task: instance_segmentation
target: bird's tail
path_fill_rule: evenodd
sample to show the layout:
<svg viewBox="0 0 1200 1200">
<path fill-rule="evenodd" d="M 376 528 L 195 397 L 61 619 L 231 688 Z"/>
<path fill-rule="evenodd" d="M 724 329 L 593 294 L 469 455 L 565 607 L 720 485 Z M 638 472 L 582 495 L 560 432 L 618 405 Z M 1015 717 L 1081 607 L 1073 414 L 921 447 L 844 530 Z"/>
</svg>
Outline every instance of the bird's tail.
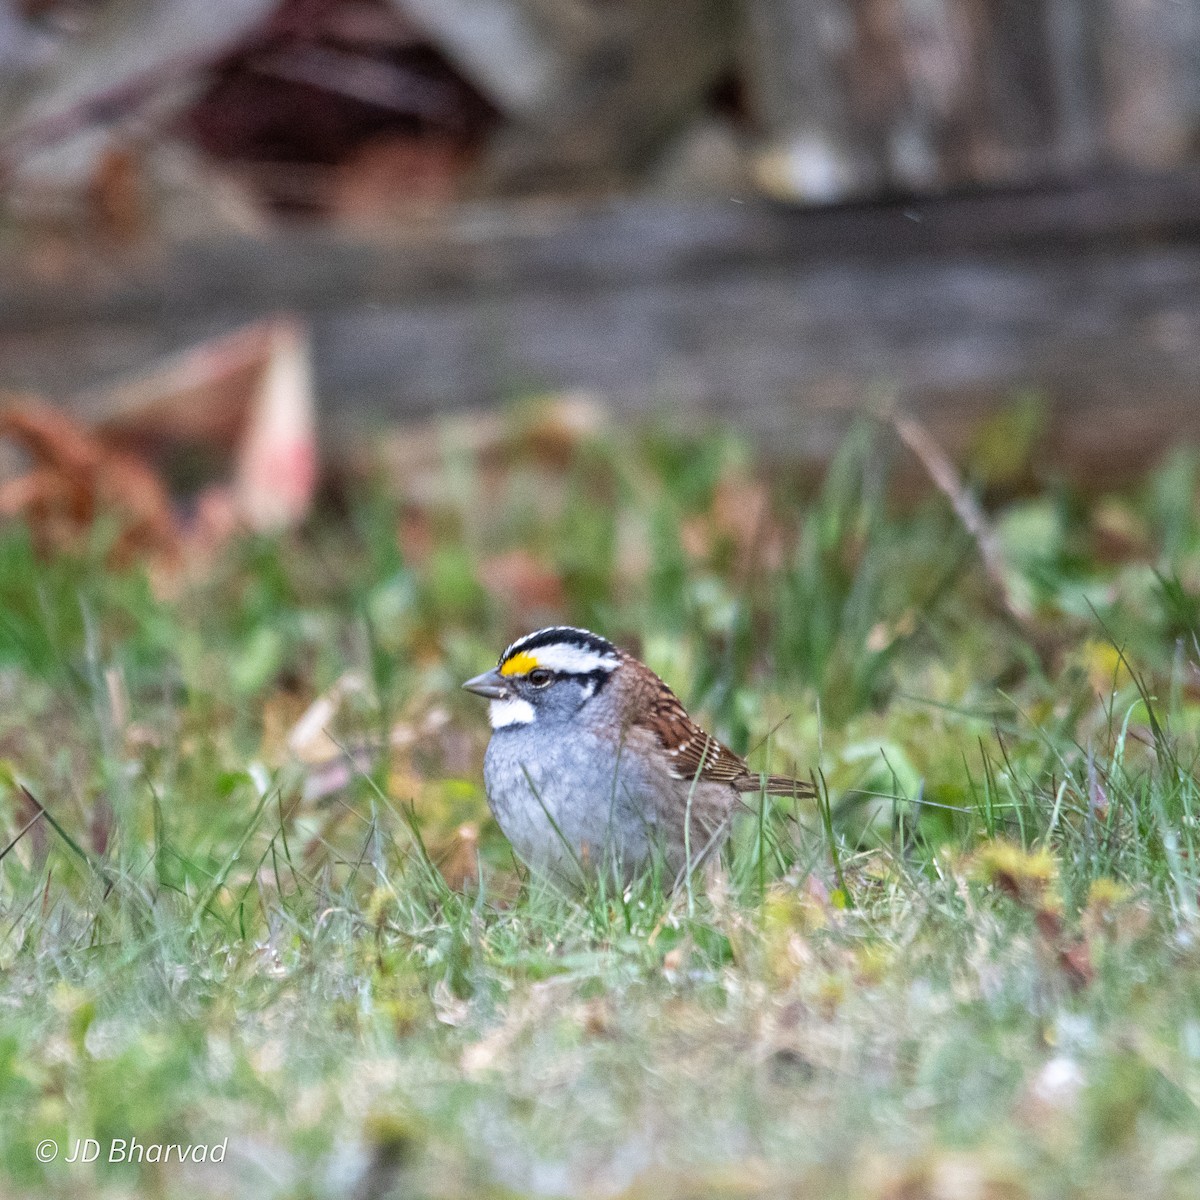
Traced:
<svg viewBox="0 0 1200 1200">
<path fill-rule="evenodd" d="M 751 772 L 745 778 L 744 784 L 739 783 L 739 790 L 745 792 L 764 792 L 769 795 L 778 796 L 793 796 L 802 798 L 815 796 L 815 790 L 812 784 L 789 776 L 777 775 L 769 775 L 764 778 L 760 775 Z"/>
</svg>

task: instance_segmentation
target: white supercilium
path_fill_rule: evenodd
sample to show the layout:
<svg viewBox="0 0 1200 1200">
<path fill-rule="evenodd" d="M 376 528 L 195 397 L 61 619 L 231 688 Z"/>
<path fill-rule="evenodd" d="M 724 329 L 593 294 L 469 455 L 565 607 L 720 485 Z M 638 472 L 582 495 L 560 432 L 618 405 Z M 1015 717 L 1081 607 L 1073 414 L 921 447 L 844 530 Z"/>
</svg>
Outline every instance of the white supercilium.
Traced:
<svg viewBox="0 0 1200 1200">
<path fill-rule="evenodd" d="M 539 668 L 566 675 L 583 675 L 598 671 L 613 671 L 620 661 L 612 655 L 598 653 L 587 648 L 564 642 L 541 646 L 529 652 L 535 659 Z"/>
</svg>

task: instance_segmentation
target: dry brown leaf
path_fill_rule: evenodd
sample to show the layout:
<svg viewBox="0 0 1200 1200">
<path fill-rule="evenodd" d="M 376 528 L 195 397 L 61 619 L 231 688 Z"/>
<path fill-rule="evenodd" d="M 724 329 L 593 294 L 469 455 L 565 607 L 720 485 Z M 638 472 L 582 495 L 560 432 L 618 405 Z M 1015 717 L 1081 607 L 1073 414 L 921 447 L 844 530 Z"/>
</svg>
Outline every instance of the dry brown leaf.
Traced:
<svg viewBox="0 0 1200 1200">
<path fill-rule="evenodd" d="M 237 457 L 235 492 L 241 517 L 255 530 L 270 531 L 293 527 L 307 516 L 316 486 L 316 452 L 313 390 L 307 331 L 295 321 L 274 321 L 267 332 L 264 368 L 249 411 Z"/>
<path fill-rule="evenodd" d="M 36 398 L 16 400 L 0 412 L 0 436 L 22 448 L 31 468 L 0 483 L 0 516 L 19 517 L 29 522 L 40 550 L 50 554 L 74 546 L 102 514 L 116 518 L 118 532 L 111 554 L 115 566 L 146 559 L 166 587 L 185 561 L 203 566 L 241 525 L 263 532 L 293 527 L 308 514 L 316 484 L 315 418 L 307 330 L 295 320 L 279 318 L 203 344 L 133 380 L 77 401 L 77 409 L 107 414 L 92 427 Z M 181 446 L 199 447 L 228 463 L 228 478 L 200 492 L 194 521 L 185 529 L 176 518 L 167 487 L 154 464 Z"/>
<path fill-rule="evenodd" d="M 97 427 L 106 442 L 153 460 L 182 444 L 220 451 L 231 463 L 229 488 L 236 520 L 260 532 L 294 527 L 308 514 L 316 484 L 315 408 L 307 327 L 291 317 L 278 317 L 202 344 L 153 368 L 142 376 L 85 398 L 87 406 L 107 414 Z"/>
<path fill-rule="evenodd" d="M 156 473 L 136 455 L 116 449 L 61 410 L 37 399 L 22 399 L 0 411 L 0 437 L 18 444 L 33 462 L 31 470 L 0 485 L 0 517 L 25 519 L 42 553 L 59 552 L 77 546 L 98 516 L 107 515 L 116 518 L 118 531 L 110 553 L 115 564 L 124 565 L 141 556 L 162 561 L 177 561 L 181 547 L 181 532 L 173 514 L 169 494 Z"/>
</svg>

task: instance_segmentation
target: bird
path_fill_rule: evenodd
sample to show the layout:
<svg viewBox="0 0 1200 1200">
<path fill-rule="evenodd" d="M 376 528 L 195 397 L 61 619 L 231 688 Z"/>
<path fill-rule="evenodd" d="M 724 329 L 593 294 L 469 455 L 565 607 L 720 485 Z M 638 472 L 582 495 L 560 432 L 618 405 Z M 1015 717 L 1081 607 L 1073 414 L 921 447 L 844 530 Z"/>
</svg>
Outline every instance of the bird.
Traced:
<svg viewBox="0 0 1200 1200">
<path fill-rule="evenodd" d="M 484 783 L 491 811 L 518 858 L 533 871 L 575 884 L 602 873 L 625 883 L 655 868 L 667 887 L 673 887 L 712 856 L 726 838 L 733 816 L 749 793 L 806 797 L 814 794 L 811 785 L 789 776 L 761 774 L 694 722 L 669 686 L 645 664 L 598 633 L 560 624 L 537 630 L 509 644 L 494 668 L 464 682 L 462 688 L 488 700 L 492 734 L 484 757 Z"/>
</svg>

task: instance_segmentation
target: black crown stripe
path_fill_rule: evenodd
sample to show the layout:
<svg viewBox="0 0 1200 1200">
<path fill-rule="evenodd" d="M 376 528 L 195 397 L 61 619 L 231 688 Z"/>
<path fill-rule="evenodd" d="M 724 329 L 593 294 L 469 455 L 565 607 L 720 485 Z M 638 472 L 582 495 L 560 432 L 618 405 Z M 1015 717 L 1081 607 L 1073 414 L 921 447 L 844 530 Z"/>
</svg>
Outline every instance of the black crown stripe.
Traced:
<svg viewBox="0 0 1200 1200">
<path fill-rule="evenodd" d="M 517 640 L 509 646 L 499 660 L 499 666 L 518 653 L 529 652 L 548 645 L 563 644 L 601 655 L 615 655 L 619 652 L 610 641 L 585 629 L 568 626 L 554 626 L 533 632 Z"/>
</svg>

